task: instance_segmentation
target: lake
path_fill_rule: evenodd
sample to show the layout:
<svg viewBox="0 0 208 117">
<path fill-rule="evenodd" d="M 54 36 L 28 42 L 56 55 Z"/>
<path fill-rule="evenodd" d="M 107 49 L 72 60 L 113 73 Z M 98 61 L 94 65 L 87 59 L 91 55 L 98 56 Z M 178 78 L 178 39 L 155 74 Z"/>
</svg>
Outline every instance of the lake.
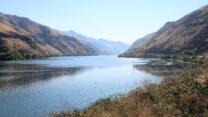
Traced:
<svg viewBox="0 0 208 117">
<path fill-rule="evenodd" d="M 142 87 L 145 81 L 150 81 L 154 83 L 160 83 L 164 77 L 169 76 L 173 72 L 176 74 L 183 71 L 183 68 L 178 67 L 173 69 L 173 67 L 153 67 L 147 64 L 153 60 L 138 58 L 119 58 L 116 56 L 106 56 L 73 56 L 51 57 L 43 59 L 4 61 L 0 62 L 0 115 L 3 117 L 27 117 L 48 116 L 53 111 L 58 112 L 77 109 L 81 109 L 88 106 L 92 103 L 99 99 L 119 94 L 126 94 L 137 87 Z M 170 74 L 165 74 L 164 70 L 171 72 Z M 165 66 L 170 66 L 167 62 Z"/>
</svg>

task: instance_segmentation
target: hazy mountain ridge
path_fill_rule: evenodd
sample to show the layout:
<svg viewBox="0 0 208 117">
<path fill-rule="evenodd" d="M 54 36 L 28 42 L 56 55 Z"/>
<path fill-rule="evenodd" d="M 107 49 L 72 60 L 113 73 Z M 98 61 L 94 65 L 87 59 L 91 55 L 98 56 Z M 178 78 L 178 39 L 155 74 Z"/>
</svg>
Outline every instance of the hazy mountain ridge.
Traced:
<svg viewBox="0 0 208 117">
<path fill-rule="evenodd" d="M 33 55 L 40 56 L 61 55 L 90 55 L 95 54 L 94 50 L 89 47 L 88 45 L 81 41 L 73 37 L 71 37 L 63 33 L 32 21 L 27 18 L 15 16 L 16 15 L 8 15 L 1 13 L 0 14 L 0 27 L 1 25 L 0 32 L 0 52 L 4 52 L 17 50 L 23 54 L 28 54 L 29 56 Z"/>
<path fill-rule="evenodd" d="M 69 35 L 69 36 L 73 36 L 83 41 L 93 48 L 98 54 L 120 54 L 125 51 L 129 48 L 129 45 L 126 44 L 122 42 L 117 42 L 104 39 L 97 39 L 92 37 L 88 37 L 71 30 L 69 31 L 65 31 L 63 32 Z"/>
<path fill-rule="evenodd" d="M 162 55 L 169 54 L 178 54 L 185 53 L 198 55 L 207 54 L 208 52 L 208 5 L 205 6 L 193 12 L 174 22 L 168 22 L 151 37 L 131 51 L 132 53 L 130 54 L 135 54 L 132 56 L 141 56 L 151 54 L 164 54 Z"/>
</svg>

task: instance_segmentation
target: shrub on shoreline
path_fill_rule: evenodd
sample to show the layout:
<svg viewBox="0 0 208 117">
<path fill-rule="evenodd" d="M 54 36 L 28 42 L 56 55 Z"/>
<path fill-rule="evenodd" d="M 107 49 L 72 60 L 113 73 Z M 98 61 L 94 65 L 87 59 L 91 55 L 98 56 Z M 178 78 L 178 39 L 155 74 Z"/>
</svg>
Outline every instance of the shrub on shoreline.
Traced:
<svg viewBox="0 0 208 117">
<path fill-rule="evenodd" d="M 173 116 L 177 116 L 181 117 L 184 116 L 199 117 L 203 117 L 208 116 L 208 73 L 207 75 L 208 69 L 208 64 L 207 59 L 203 67 L 201 67 L 192 71 L 182 73 L 180 77 L 171 78 L 167 78 L 159 84 L 150 84 L 145 86 L 145 88 L 138 88 L 130 92 L 126 95 L 115 99 L 111 98 L 103 99 L 94 103 L 89 107 L 82 110 L 78 110 L 74 112 L 66 112 L 58 114 L 54 113 L 50 116 L 57 117 L 147 117 L 145 116 L 152 117 L 156 117 L 160 116 L 162 117 Z"/>
</svg>

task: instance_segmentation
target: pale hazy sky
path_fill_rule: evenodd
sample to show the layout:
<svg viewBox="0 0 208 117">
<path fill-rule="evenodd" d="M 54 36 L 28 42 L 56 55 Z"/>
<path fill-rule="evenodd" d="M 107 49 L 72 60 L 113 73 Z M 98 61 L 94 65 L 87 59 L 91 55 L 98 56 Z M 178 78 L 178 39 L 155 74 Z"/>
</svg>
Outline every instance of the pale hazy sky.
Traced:
<svg viewBox="0 0 208 117">
<path fill-rule="evenodd" d="M 116 41 L 120 41 L 125 42 L 130 44 L 138 38 L 150 33 L 157 31 L 161 27 L 168 21 L 174 21 L 178 19 L 196 9 L 208 3 L 208 0 L 0 0 L 0 12 L 26 17 L 41 24 L 43 24 L 62 31 L 73 30 L 82 34 L 98 38 L 103 38 Z"/>
</svg>

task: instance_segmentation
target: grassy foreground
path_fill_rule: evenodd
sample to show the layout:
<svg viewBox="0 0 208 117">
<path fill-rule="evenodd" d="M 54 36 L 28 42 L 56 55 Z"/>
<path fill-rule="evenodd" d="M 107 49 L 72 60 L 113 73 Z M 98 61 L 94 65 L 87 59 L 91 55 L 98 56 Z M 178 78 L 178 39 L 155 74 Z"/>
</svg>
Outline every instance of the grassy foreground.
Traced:
<svg viewBox="0 0 208 117">
<path fill-rule="evenodd" d="M 132 91 L 128 94 L 115 99 L 109 98 L 98 101 L 91 105 L 91 106 L 80 111 L 69 112 L 65 112 L 60 114 L 53 113 L 49 116 L 56 117 L 167 117 L 171 116 L 184 117 L 207 117 L 208 115 L 208 61 L 206 60 L 203 65 L 204 66 L 190 72 L 186 72 L 182 73 L 180 77 L 172 78 L 167 78 L 159 84 L 148 84 L 143 88 L 139 88 Z"/>
</svg>

